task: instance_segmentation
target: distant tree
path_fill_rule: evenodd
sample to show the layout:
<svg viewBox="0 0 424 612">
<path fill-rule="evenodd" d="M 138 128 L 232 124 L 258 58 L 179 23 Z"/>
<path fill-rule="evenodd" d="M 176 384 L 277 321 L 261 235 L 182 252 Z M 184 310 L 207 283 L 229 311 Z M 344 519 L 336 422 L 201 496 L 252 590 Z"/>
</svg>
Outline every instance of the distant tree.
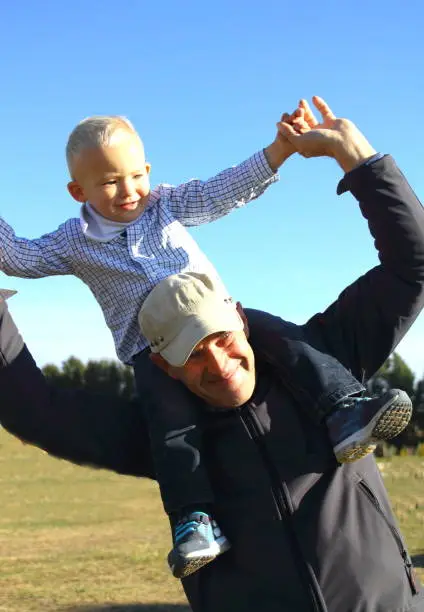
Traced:
<svg viewBox="0 0 424 612">
<path fill-rule="evenodd" d="M 414 411 L 415 419 L 417 423 L 421 430 L 424 430 L 424 378 L 417 383 L 415 388 L 414 399 Z"/>
<path fill-rule="evenodd" d="M 386 378 L 378 373 L 367 382 L 367 388 L 369 395 L 373 396 L 377 396 L 381 395 L 391 388 L 389 383 Z"/>
<path fill-rule="evenodd" d="M 133 370 L 130 366 L 121 366 L 122 389 L 121 394 L 123 398 L 129 400 L 134 399 L 136 394 L 135 385 L 135 380 Z"/>
<path fill-rule="evenodd" d="M 393 355 L 389 357 L 383 365 L 369 382 L 367 387 L 371 390 L 377 389 L 380 384 L 380 387 L 384 387 L 384 380 L 388 386 L 387 388 L 398 388 L 404 390 L 412 397 L 414 393 L 414 381 L 415 375 L 403 359 L 396 352 Z"/>
<path fill-rule="evenodd" d="M 63 382 L 64 386 L 74 388 L 84 388 L 85 369 L 85 365 L 77 358 L 72 356 L 62 363 L 62 368 Z"/>
<path fill-rule="evenodd" d="M 129 401 L 135 397 L 135 387 L 133 371 L 129 366 L 125 366 L 116 361 L 110 360 L 101 360 L 97 361 L 91 360 L 85 365 L 78 359 L 73 356 L 63 362 L 61 368 L 52 364 L 44 365 L 43 372 L 50 382 L 61 387 L 74 388 L 85 388 L 97 393 L 101 393 L 122 398 Z"/>
<path fill-rule="evenodd" d="M 120 396 L 121 388 L 121 378 L 119 370 L 120 365 L 116 362 L 108 360 L 102 360 L 98 361 L 88 361 L 85 371 L 85 387 L 95 392 L 105 393 L 109 395 Z"/>
<path fill-rule="evenodd" d="M 62 385 L 63 381 L 63 375 L 60 369 L 56 365 L 52 364 L 46 364 L 42 369 L 42 371 L 49 381 L 56 385 Z"/>
<path fill-rule="evenodd" d="M 413 400 L 415 409 L 410 423 L 402 433 L 391 441 L 395 446 L 399 448 L 403 446 L 415 446 L 423 440 L 424 418 L 424 381 L 420 381 L 414 389 L 414 383 L 415 375 L 402 358 L 395 352 L 370 380 L 367 385 L 368 392 L 372 395 L 379 395 L 391 388 L 398 388 L 406 391 Z M 417 403 L 423 404 L 423 411 L 421 414 L 417 409 Z"/>
</svg>

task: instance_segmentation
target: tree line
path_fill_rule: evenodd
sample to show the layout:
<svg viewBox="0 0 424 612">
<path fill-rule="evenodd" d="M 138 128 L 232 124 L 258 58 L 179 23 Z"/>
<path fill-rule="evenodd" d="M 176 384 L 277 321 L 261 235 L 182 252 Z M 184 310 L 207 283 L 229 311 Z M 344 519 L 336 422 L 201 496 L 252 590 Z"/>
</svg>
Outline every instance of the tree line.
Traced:
<svg viewBox="0 0 424 612">
<path fill-rule="evenodd" d="M 61 367 L 49 364 L 43 368 L 43 372 L 50 382 L 62 387 L 84 389 L 116 397 L 122 400 L 134 400 L 136 393 L 132 368 L 125 366 L 114 360 L 89 361 L 85 364 L 77 358 L 72 356 L 62 363 Z M 399 448 L 403 446 L 415 446 L 424 441 L 424 378 L 417 381 L 415 375 L 399 354 L 394 353 L 367 384 L 368 394 L 373 395 L 378 395 L 390 388 L 399 388 L 407 392 L 413 401 L 414 413 L 410 424 L 406 430 L 394 440 L 393 444 Z"/>
<path fill-rule="evenodd" d="M 404 447 L 414 447 L 423 442 L 424 442 L 424 378 L 416 380 L 416 376 L 403 359 L 395 352 L 383 365 L 367 385 L 370 395 L 377 395 L 390 388 L 398 388 L 406 391 L 411 398 L 413 403 L 414 409 L 413 415 L 410 423 L 403 433 L 392 441 L 397 448 Z"/>
</svg>

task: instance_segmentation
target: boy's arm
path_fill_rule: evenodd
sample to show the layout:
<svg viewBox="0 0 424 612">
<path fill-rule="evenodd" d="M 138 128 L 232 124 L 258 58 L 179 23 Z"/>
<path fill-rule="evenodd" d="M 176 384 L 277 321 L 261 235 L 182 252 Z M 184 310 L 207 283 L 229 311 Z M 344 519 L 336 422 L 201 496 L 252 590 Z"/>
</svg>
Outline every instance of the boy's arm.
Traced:
<svg viewBox="0 0 424 612">
<path fill-rule="evenodd" d="M 211 222 L 246 204 L 260 196 L 270 185 L 278 180 L 276 173 L 278 169 L 290 156 L 295 151 L 285 138 L 278 134 L 273 143 L 237 166 L 232 167 L 205 181 L 194 179 L 184 184 L 175 187 L 163 185 L 159 187 L 160 196 L 168 200 L 171 212 L 184 226 L 193 226 Z"/>
<path fill-rule="evenodd" d="M 63 224 L 56 231 L 33 240 L 17 237 L 13 229 L 0 216 L 0 268 L 6 275 L 27 278 L 39 278 L 52 275 L 61 275 L 72 274 L 72 269 L 67 261 L 68 243 Z"/>
</svg>

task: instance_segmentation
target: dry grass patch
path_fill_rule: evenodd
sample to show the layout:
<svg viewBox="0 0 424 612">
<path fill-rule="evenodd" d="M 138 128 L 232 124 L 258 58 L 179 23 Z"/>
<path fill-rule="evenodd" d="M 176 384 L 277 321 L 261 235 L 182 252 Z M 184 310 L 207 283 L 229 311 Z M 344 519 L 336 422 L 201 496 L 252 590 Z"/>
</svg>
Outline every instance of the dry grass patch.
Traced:
<svg viewBox="0 0 424 612">
<path fill-rule="evenodd" d="M 156 483 L 115 475 L 107 472 L 81 468 L 49 457 L 38 450 L 22 444 L 0 430 L 0 612 L 189 612 L 180 583 L 170 576 L 165 562 L 170 543 L 169 525 L 162 509 Z M 416 562 L 424 568 L 424 459 L 411 457 L 390 459 L 380 465 L 402 528 Z M 419 570 L 423 579 L 424 569 Z"/>
<path fill-rule="evenodd" d="M 50 612 L 54 611 L 91 612 L 121 611 L 184 612 L 189 610 L 179 582 L 169 574 L 165 562 L 170 543 L 168 523 L 161 506 L 157 485 L 148 481 L 124 477 L 101 471 L 80 468 L 51 458 L 38 450 L 22 444 L 1 431 L 0 444 L 0 612 Z"/>
</svg>

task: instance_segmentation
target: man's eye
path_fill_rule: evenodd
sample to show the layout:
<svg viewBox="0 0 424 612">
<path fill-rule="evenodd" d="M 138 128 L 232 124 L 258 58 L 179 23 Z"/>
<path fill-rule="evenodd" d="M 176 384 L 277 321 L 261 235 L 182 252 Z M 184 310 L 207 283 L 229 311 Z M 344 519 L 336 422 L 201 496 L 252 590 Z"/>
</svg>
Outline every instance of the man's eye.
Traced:
<svg viewBox="0 0 424 612">
<path fill-rule="evenodd" d="M 111 179 L 111 180 L 104 182 L 103 185 L 112 185 L 116 184 L 117 181 L 115 179 Z"/>
<path fill-rule="evenodd" d="M 224 345 L 228 345 L 232 342 L 233 338 L 233 336 L 232 332 L 225 332 L 220 336 L 220 340 Z"/>
<path fill-rule="evenodd" d="M 141 179 L 143 176 L 143 174 L 137 174 L 132 177 L 136 180 L 137 180 Z"/>
</svg>

